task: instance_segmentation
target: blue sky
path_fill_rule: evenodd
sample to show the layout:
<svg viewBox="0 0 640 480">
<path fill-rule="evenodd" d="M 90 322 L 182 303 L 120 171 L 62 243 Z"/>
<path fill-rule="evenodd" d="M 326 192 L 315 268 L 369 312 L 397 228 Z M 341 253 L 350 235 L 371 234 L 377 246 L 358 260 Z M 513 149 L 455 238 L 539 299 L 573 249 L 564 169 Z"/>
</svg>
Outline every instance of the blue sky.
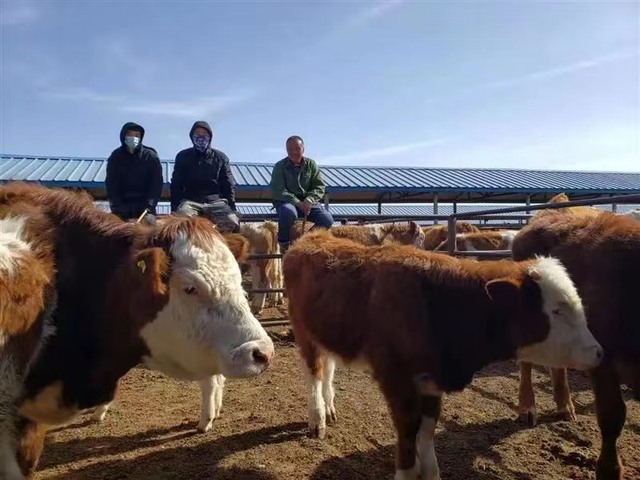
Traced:
<svg viewBox="0 0 640 480">
<path fill-rule="evenodd" d="M 187 133 L 194 120 L 207 119 L 214 129 L 214 145 L 235 161 L 273 162 L 283 157 L 285 137 L 296 133 L 306 138 L 307 154 L 324 164 L 394 165 L 639 171 L 640 165 L 640 8 L 637 1 L 383 1 L 288 1 L 108 0 L 0 0 L 0 90 L 0 153 L 106 157 L 119 144 L 118 133 L 124 121 L 140 122 L 148 130 L 144 141 L 168 159 L 190 144 Z"/>
</svg>

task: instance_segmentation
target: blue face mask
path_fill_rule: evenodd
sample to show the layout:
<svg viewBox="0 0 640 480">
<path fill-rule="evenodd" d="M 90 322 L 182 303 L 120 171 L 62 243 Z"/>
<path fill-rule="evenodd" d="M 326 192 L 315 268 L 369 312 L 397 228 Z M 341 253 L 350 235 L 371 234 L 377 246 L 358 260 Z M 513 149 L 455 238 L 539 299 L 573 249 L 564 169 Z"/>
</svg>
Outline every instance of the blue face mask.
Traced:
<svg viewBox="0 0 640 480">
<path fill-rule="evenodd" d="M 196 134 L 192 136 L 192 141 L 197 151 L 203 152 L 207 149 L 210 143 L 211 139 L 209 135 L 200 134 Z"/>
<path fill-rule="evenodd" d="M 140 143 L 140 139 L 139 137 L 131 136 L 126 136 L 124 140 L 125 145 L 127 146 L 130 151 L 135 150 L 133 149 L 137 148 Z"/>
</svg>

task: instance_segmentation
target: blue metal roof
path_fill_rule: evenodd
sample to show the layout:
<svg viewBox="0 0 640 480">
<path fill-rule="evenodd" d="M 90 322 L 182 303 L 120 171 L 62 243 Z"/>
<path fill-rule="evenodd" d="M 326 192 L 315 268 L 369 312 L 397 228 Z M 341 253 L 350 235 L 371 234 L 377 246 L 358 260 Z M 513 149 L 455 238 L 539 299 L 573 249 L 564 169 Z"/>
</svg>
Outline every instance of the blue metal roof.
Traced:
<svg viewBox="0 0 640 480">
<path fill-rule="evenodd" d="M 640 193 L 640 173 L 529 170 L 519 169 L 384 167 L 343 166 L 321 166 L 330 196 L 334 201 L 334 193 L 343 193 L 345 199 L 349 200 L 348 194 L 361 193 L 374 193 L 378 195 L 397 192 L 407 195 L 426 193 L 444 193 L 508 194 L 512 193 L 527 194 L 565 192 L 569 195 L 595 195 Z M 106 158 L 43 157 L 0 154 L 0 182 L 13 180 L 36 181 L 51 186 L 90 188 L 103 188 L 106 175 Z M 231 167 L 237 182 L 238 196 L 242 199 L 242 191 L 262 192 L 259 198 L 268 199 L 270 177 L 273 165 L 267 164 L 234 162 Z M 173 170 L 174 161 L 163 159 L 162 164 L 165 186 L 168 187 Z"/>
</svg>

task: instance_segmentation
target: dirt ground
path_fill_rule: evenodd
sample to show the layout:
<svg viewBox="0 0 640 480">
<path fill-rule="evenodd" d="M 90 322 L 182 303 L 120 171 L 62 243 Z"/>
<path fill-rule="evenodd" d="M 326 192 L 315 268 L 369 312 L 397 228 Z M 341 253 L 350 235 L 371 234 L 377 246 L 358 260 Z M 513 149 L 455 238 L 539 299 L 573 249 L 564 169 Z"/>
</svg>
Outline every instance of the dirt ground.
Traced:
<svg viewBox="0 0 640 480">
<path fill-rule="evenodd" d="M 88 414 L 69 425 L 50 432 L 36 479 L 85 479 L 108 480 L 133 479 L 341 480 L 369 480 L 392 479 L 395 436 L 384 400 L 368 374 L 339 367 L 336 374 L 336 403 L 338 423 L 329 427 L 325 441 L 307 438 L 306 425 L 306 389 L 297 351 L 284 327 L 269 330 L 276 338 L 276 358 L 270 371 L 253 380 L 227 380 L 221 417 L 214 422 L 213 430 L 205 434 L 196 433 L 200 404 L 199 388 L 196 383 L 178 382 L 144 368 L 135 368 L 123 380 L 115 403 L 102 424 L 90 424 Z M 531 430 L 516 423 L 518 376 L 516 363 L 494 364 L 481 372 L 466 391 L 445 397 L 443 415 L 436 434 L 436 448 L 443 479 L 477 480 L 592 479 L 599 446 L 599 434 L 593 411 L 593 397 L 585 374 L 571 372 L 571 384 L 578 415 L 578 422 L 556 421 L 551 413 L 553 405 L 548 376 L 541 368 L 534 373 L 541 424 Z M 627 423 L 618 445 L 626 465 L 627 480 L 640 479 L 640 404 L 629 399 Z"/>
</svg>

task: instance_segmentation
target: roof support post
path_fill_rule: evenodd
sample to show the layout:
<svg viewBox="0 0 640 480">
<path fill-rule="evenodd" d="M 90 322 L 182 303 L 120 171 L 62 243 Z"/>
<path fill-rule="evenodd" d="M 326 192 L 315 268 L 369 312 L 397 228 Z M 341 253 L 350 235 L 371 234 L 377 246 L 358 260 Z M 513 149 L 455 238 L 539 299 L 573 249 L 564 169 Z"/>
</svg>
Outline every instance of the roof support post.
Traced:
<svg viewBox="0 0 640 480">
<path fill-rule="evenodd" d="M 438 193 L 436 193 L 434 194 L 433 203 L 433 211 L 434 215 L 438 215 Z M 437 219 L 433 221 L 436 226 L 439 223 Z"/>
<path fill-rule="evenodd" d="M 526 205 L 529 206 L 530 206 L 531 202 L 531 194 L 528 194 L 526 197 Z M 530 210 L 526 210 L 525 214 L 530 214 L 531 211 Z M 529 220 L 528 219 L 524 222 L 527 224 L 528 224 Z M 522 224 L 522 220 L 520 220 L 519 223 Z"/>
<path fill-rule="evenodd" d="M 325 194 L 324 199 L 324 206 L 327 211 L 329 211 L 330 200 L 329 195 L 330 194 Z"/>
</svg>

